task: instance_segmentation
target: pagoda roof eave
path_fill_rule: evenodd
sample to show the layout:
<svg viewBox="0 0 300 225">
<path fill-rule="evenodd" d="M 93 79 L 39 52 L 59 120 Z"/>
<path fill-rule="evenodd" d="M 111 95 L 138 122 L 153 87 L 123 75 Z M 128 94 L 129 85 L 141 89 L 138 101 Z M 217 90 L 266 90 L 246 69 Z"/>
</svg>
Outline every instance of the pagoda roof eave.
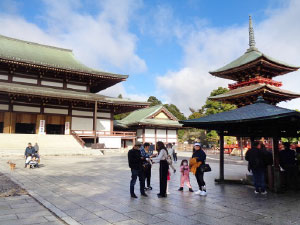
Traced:
<svg viewBox="0 0 300 225">
<path fill-rule="evenodd" d="M 215 76 L 227 79 L 231 79 L 236 80 L 238 79 L 234 78 L 233 73 L 237 73 L 247 69 L 248 68 L 253 67 L 258 65 L 262 65 L 266 64 L 269 67 L 273 67 L 277 69 L 282 71 L 277 75 L 281 75 L 298 70 L 300 67 L 288 64 L 281 61 L 275 59 L 269 56 L 264 54 L 257 50 L 251 50 L 249 51 L 248 51 L 243 55 L 242 56 L 221 68 L 214 71 L 210 71 L 209 73 Z"/>
<path fill-rule="evenodd" d="M 218 95 L 209 97 L 210 100 L 218 100 L 220 101 L 230 99 L 236 99 L 239 95 L 240 97 L 245 96 L 249 96 L 254 94 L 255 93 L 267 92 L 271 93 L 275 95 L 285 96 L 287 98 L 291 99 L 300 97 L 300 93 L 297 93 L 282 89 L 271 85 L 265 84 L 257 84 L 253 85 L 237 88 L 229 91 L 223 94 Z"/>
</svg>

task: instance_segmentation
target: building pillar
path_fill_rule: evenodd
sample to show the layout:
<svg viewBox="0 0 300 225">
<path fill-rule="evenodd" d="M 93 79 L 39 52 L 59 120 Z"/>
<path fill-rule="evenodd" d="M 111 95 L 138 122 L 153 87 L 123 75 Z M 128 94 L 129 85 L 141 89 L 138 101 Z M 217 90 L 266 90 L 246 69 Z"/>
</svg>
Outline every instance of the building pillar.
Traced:
<svg viewBox="0 0 300 225">
<path fill-rule="evenodd" d="M 219 164 L 220 168 L 219 167 L 220 171 L 218 172 L 220 172 L 219 177 L 220 182 L 224 181 L 224 135 L 223 131 L 220 131 L 219 135 L 220 139 L 220 166 Z"/>
<path fill-rule="evenodd" d="M 143 127 L 142 136 L 142 142 L 145 143 L 145 127 Z"/>
<path fill-rule="evenodd" d="M 94 139 L 94 144 L 98 143 L 97 142 L 97 101 L 95 101 L 94 109 L 93 122 Z"/>
<path fill-rule="evenodd" d="M 274 191 L 279 193 L 281 185 L 280 178 L 280 174 L 279 157 L 279 137 L 273 137 L 273 156 L 274 174 L 273 178 L 274 184 Z"/>
</svg>

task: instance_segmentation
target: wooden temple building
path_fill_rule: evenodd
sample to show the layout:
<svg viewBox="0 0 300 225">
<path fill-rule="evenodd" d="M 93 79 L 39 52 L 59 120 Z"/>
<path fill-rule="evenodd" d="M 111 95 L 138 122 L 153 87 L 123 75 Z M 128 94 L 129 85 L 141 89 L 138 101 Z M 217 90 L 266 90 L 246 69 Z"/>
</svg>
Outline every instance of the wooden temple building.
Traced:
<svg viewBox="0 0 300 225">
<path fill-rule="evenodd" d="M 47 134 L 72 134 L 79 138 L 102 138 L 102 142 L 111 142 L 106 139 L 117 136 L 121 138 L 128 136 L 130 140 L 135 138 L 135 134 L 129 134 L 113 131 L 113 115 L 131 111 L 150 106 L 145 102 L 139 102 L 105 96 L 97 93 L 103 90 L 127 79 L 128 75 L 123 75 L 104 72 L 87 67 L 76 59 L 71 50 L 10 38 L 0 35 L 0 133 Z"/>
<path fill-rule="evenodd" d="M 155 144 L 157 141 L 161 141 L 165 143 L 178 143 L 178 131 L 182 126 L 178 121 L 178 119 L 162 105 L 157 105 L 151 107 L 137 110 L 132 112 L 126 117 L 124 119 L 115 121 L 115 129 L 134 132 L 138 133 L 137 134 L 137 141 L 142 142 L 147 142 Z M 122 144 L 123 147 L 130 145 L 130 140 L 124 140 Z"/>
<path fill-rule="evenodd" d="M 213 76 L 237 81 L 233 84 L 229 84 L 229 92 L 219 95 L 210 97 L 211 100 L 215 100 L 237 105 L 239 107 L 249 104 L 251 104 L 256 100 L 258 96 L 262 96 L 265 100 L 274 105 L 282 101 L 285 101 L 300 97 L 300 93 L 297 93 L 279 88 L 282 86 L 282 82 L 271 79 L 277 76 L 286 74 L 297 70 L 300 68 L 280 61 L 266 55 L 259 51 L 255 46 L 255 42 L 251 16 L 249 18 L 249 47 L 245 53 L 242 56 L 221 68 L 210 72 Z"/>
</svg>

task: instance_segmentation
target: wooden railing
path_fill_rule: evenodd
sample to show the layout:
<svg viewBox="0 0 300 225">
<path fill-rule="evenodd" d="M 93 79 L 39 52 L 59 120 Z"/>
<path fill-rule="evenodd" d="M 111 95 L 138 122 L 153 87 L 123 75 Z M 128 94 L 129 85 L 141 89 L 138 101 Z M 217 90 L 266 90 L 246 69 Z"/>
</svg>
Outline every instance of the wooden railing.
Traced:
<svg viewBox="0 0 300 225">
<path fill-rule="evenodd" d="M 72 131 L 71 130 L 71 135 L 75 138 L 82 147 L 84 147 L 85 143 L 82 139 L 76 132 Z"/>
<path fill-rule="evenodd" d="M 129 137 L 136 136 L 136 132 L 130 132 L 114 131 L 112 132 L 108 131 L 97 131 L 97 137 L 108 136 L 116 136 Z M 95 135 L 95 131 L 89 130 L 72 130 L 72 133 L 76 133 L 77 136 L 82 137 L 94 137 Z"/>
<path fill-rule="evenodd" d="M 254 84 L 262 83 L 272 85 L 278 87 L 282 86 L 282 82 L 276 81 L 271 79 L 258 76 L 258 77 L 253 78 L 248 80 L 249 81 L 238 82 L 233 84 L 229 84 L 228 86 L 230 90 L 232 90 L 240 87 L 247 86 Z"/>
</svg>

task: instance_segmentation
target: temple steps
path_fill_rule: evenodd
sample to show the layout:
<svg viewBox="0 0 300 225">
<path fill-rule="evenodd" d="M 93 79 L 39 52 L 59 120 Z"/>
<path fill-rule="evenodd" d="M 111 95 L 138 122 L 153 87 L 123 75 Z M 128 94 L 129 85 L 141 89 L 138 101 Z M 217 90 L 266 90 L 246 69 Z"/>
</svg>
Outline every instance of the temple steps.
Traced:
<svg viewBox="0 0 300 225">
<path fill-rule="evenodd" d="M 82 148 L 75 138 L 71 135 L 50 135 L 28 134 L 0 134 L 0 156 L 19 155 L 24 155 L 25 149 L 30 141 L 33 145 L 37 142 L 39 146 L 39 152 L 41 156 L 46 155 L 101 155 L 101 151 Z"/>
</svg>

